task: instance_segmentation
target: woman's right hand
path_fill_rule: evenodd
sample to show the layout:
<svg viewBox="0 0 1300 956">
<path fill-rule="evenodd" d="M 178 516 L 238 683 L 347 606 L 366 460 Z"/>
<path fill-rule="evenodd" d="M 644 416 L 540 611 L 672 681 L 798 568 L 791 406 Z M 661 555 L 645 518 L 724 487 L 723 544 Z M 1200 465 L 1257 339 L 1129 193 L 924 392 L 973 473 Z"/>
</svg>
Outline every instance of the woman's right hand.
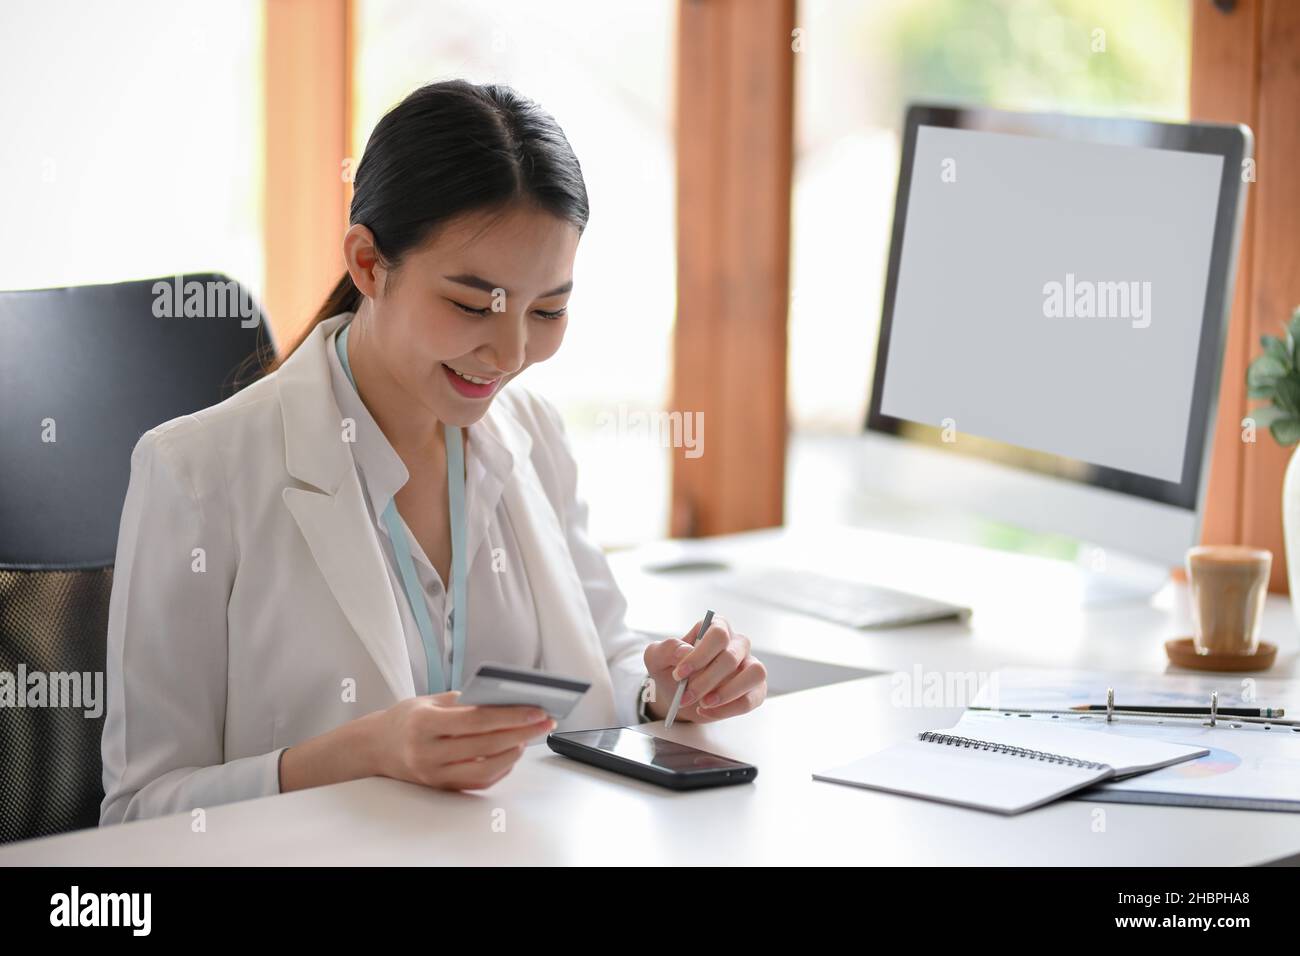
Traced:
<svg viewBox="0 0 1300 956">
<path fill-rule="evenodd" d="M 492 785 L 509 773 L 531 739 L 555 729 L 556 723 L 541 709 L 528 706 L 477 706 L 456 704 L 459 690 L 406 699 L 379 713 L 376 724 L 378 770 L 381 775 L 446 790 L 482 789 Z"/>
</svg>

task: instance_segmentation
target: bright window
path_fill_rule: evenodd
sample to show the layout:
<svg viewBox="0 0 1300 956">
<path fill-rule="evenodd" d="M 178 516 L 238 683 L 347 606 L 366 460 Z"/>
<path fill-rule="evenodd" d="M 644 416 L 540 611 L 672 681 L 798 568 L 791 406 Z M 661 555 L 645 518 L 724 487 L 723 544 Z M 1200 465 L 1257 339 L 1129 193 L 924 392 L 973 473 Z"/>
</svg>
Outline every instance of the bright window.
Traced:
<svg viewBox="0 0 1300 956">
<path fill-rule="evenodd" d="M 46 0 L 40 3 L 7 3 L 0 14 L 0 32 L 7 40 L 0 62 L 0 115 L 5 119 L 0 151 L 0 202 L 6 227 L 0 234 L 0 289 L 37 288 L 99 283 L 203 271 L 224 271 L 260 295 L 263 282 L 262 205 L 262 7 L 256 0 L 229 0 L 219 3 L 136 0 L 128 4 Z"/>
<path fill-rule="evenodd" d="M 929 99 L 1016 109 L 1186 120 L 1188 107 L 1190 58 L 1190 5 L 1184 0 L 881 0 L 871 3 L 801 0 L 797 14 L 800 50 L 796 55 L 796 150 L 793 193 L 791 301 L 789 332 L 789 406 L 795 435 L 787 493 L 787 520 L 851 520 L 863 514 L 837 437 L 862 432 L 870 395 L 899 162 L 901 124 L 907 102 Z"/>
</svg>

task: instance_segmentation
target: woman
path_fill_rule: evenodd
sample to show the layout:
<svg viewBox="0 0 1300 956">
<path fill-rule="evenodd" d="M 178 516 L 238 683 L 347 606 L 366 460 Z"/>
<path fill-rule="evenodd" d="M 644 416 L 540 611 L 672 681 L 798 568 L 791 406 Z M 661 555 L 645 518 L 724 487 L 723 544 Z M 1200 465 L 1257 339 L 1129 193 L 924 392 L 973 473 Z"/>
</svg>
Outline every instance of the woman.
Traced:
<svg viewBox="0 0 1300 956">
<path fill-rule="evenodd" d="M 716 615 L 706 634 L 647 644 L 624 625 L 625 604 L 603 556 L 586 535 L 586 505 L 576 496 L 576 467 L 554 407 L 510 380 L 558 351 L 565 332 L 573 262 L 589 210 L 580 166 L 559 126 L 544 111 L 507 88 L 454 81 L 421 87 L 376 126 L 356 173 L 342 278 L 300 341 L 265 376 L 225 402 L 149 430 L 136 445 L 120 531 L 109 622 L 102 823 L 147 817 L 378 774 L 445 789 L 486 788 L 508 773 L 527 745 L 557 726 L 540 709 L 457 705 L 458 689 L 483 661 L 543 669 L 592 683 L 561 729 L 619 725 L 664 717 L 678 678 L 688 679 L 680 720 L 709 721 L 748 712 L 766 697 L 765 673 L 744 637 Z"/>
</svg>

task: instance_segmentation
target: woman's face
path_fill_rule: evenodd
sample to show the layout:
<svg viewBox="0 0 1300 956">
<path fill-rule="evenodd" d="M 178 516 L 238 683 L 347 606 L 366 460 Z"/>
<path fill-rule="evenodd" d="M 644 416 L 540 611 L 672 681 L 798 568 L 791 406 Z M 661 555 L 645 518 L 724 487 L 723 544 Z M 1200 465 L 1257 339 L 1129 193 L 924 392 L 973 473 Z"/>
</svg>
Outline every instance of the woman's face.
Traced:
<svg viewBox="0 0 1300 956">
<path fill-rule="evenodd" d="M 565 332 L 573 266 L 580 234 L 574 225 L 534 206 L 511 206 L 503 212 L 467 214 L 448 223 L 420 248 L 408 253 L 394 273 L 377 261 L 372 234 L 365 226 L 352 225 L 345 238 L 345 253 L 354 281 L 370 301 L 366 332 L 373 355 L 404 393 L 443 423 L 465 427 L 482 418 L 499 389 L 529 366 L 552 356 L 559 348 Z M 462 372 L 481 381 L 477 384 L 457 375 Z"/>
</svg>

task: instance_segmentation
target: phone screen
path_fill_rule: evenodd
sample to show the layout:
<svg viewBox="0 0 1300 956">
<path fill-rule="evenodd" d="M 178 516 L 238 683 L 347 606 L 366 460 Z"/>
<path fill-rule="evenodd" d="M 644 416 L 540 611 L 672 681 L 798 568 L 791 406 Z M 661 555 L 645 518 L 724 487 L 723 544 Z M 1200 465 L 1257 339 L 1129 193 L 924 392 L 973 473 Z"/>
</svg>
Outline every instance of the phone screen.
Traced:
<svg viewBox="0 0 1300 956">
<path fill-rule="evenodd" d="M 623 759 L 660 768 L 672 772 L 685 772 L 705 770 L 747 768 L 746 764 L 680 744 L 625 728 L 609 728 L 561 734 L 565 739 L 610 753 Z"/>
</svg>

